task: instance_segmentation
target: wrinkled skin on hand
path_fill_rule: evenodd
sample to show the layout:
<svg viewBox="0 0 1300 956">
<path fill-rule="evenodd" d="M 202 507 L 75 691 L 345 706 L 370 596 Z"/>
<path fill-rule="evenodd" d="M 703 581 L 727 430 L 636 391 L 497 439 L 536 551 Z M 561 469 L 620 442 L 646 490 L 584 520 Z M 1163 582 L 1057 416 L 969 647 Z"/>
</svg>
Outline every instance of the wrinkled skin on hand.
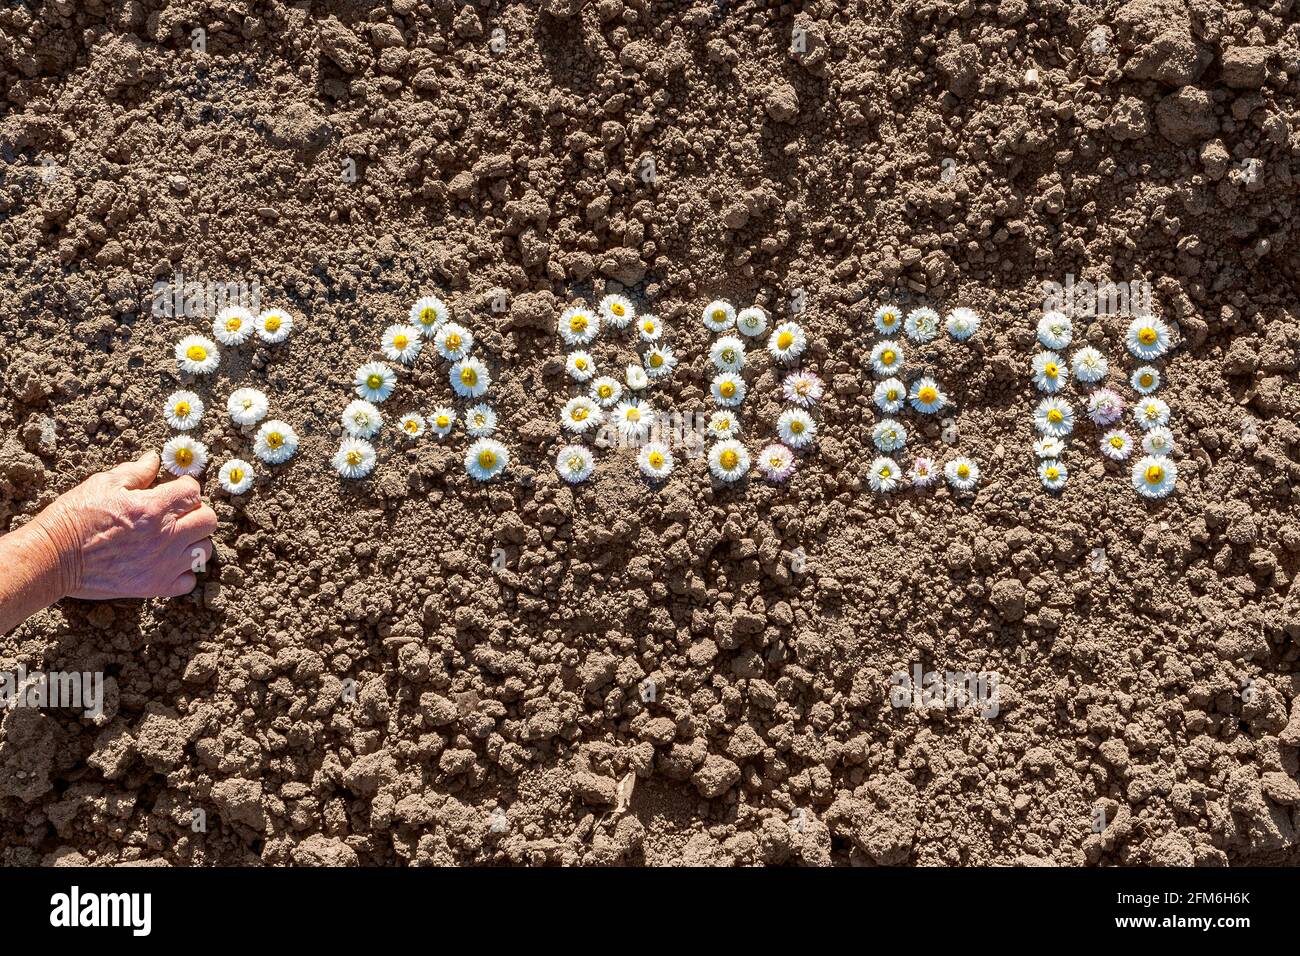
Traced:
<svg viewBox="0 0 1300 956">
<path fill-rule="evenodd" d="M 204 567 L 212 554 L 211 534 L 218 524 L 214 511 L 201 502 L 199 482 L 192 478 L 179 478 L 151 488 L 159 468 L 159 457 L 153 451 L 136 460 L 91 477 L 57 499 L 37 520 L 54 543 L 59 557 L 61 589 L 65 596 L 91 600 L 182 596 L 192 590 L 196 582 L 195 569 Z"/>
</svg>

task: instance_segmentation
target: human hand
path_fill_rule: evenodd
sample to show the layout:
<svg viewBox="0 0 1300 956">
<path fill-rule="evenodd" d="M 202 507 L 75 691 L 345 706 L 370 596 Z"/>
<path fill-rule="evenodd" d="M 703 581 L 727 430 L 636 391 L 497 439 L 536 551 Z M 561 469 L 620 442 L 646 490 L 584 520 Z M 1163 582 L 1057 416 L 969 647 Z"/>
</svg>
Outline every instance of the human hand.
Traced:
<svg viewBox="0 0 1300 956">
<path fill-rule="evenodd" d="M 157 453 L 149 452 L 137 460 L 93 476 L 61 496 L 33 521 L 52 541 L 59 560 L 60 595 L 91 600 L 181 596 L 192 590 L 196 582 L 195 567 L 202 568 L 213 553 L 210 535 L 218 525 L 214 510 L 201 503 L 199 482 L 187 476 L 151 488 L 160 467 Z"/>
</svg>

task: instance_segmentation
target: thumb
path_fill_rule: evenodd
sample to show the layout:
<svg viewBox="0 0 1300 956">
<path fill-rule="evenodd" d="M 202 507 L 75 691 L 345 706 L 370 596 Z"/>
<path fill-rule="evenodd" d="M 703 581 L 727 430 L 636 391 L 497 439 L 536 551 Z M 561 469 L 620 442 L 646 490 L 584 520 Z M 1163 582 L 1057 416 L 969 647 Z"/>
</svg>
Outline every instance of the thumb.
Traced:
<svg viewBox="0 0 1300 956">
<path fill-rule="evenodd" d="M 110 470 L 107 474 L 120 480 L 122 487 L 129 490 L 138 490 L 150 487 L 157 476 L 160 464 L 160 459 L 157 453 L 151 450 L 146 452 L 136 461 L 123 463 Z"/>
</svg>

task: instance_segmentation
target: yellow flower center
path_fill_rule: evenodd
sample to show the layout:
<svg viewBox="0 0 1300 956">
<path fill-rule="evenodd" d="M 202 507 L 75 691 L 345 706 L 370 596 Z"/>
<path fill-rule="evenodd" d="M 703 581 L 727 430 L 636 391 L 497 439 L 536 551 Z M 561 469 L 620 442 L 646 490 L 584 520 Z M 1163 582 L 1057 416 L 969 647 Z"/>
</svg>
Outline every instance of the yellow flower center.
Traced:
<svg viewBox="0 0 1300 956">
<path fill-rule="evenodd" d="M 437 316 L 435 309 L 431 307 L 424 307 L 419 314 L 419 320 L 422 324 L 427 326 L 435 323 Z"/>
<path fill-rule="evenodd" d="M 1046 417 L 1048 421 L 1054 424 L 1059 424 L 1063 422 L 1064 416 L 1060 410 L 1054 408 L 1049 410 Z"/>
<path fill-rule="evenodd" d="M 1145 409 L 1145 414 L 1148 419 L 1157 419 L 1159 416 L 1159 410 L 1157 406 L 1153 405 L 1148 405 Z"/>
<path fill-rule="evenodd" d="M 657 451 L 649 453 L 648 459 L 649 463 L 653 468 L 657 469 L 662 467 L 665 460 L 663 454 Z"/>
<path fill-rule="evenodd" d="M 721 358 L 725 364 L 730 364 L 734 363 L 736 356 L 734 350 L 726 349 L 721 354 Z"/>
<path fill-rule="evenodd" d="M 712 320 L 716 323 L 721 323 L 725 321 L 726 317 L 726 311 L 722 309 L 715 309 L 712 313 Z"/>
<path fill-rule="evenodd" d="M 351 466 L 357 466 L 361 464 L 363 460 L 363 455 L 361 451 L 353 449 L 347 452 L 346 456 L 346 463 Z"/>
<path fill-rule="evenodd" d="M 446 428 L 450 426 L 450 418 L 444 414 L 438 416 L 435 420 L 436 425 L 440 428 Z"/>
<path fill-rule="evenodd" d="M 640 420 L 641 414 L 638 408 L 632 407 L 627 410 L 626 418 L 629 421 L 635 422 Z"/>
<path fill-rule="evenodd" d="M 652 353 L 649 357 L 649 365 L 653 368 L 658 368 L 662 366 L 664 362 L 664 358 L 661 353 Z"/>
<path fill-rule="evenodd" d="M 1152 484 L 1159 484 L 1163 479 L 1164 475 L 1164 471 L 1162 467 L 1158 465 L 1151 465 L 1146 469 L 1144 477 L 1147 483 Z"/>
<path fill-rule="evenodd" d="M 790 423 L 790 429 L 793 434 L 799 434 L 803 432 L 805 427 L 804 423 L 800 420 L 796 419 Z"/>
<path fill-rule="evenodd" d="M 182 447 L 176 450 L 175 455 L 175 462 L 182 467 L 189 467 L 193 460 L 193 453 L 191 449 Z"/>
<path fill-rule="evenodd" d="M 582 406 L 576 406 L 572 412 L 572 418 L 576 421 L 584 421 L 588 416 L 588 411 L 586 407 Z"/>
<path fill-rule="evenodd" d="M 479 452 L 477 460 L 481 468 L 486 469 L 490 469 L 496 465 L 497 459 L 496 453 L 489 449 L 485 449 Z"/>
<path fill-rule="evenodd" d="M 786 350 L 790 348 L 794 342 L 794 334 L 788 331 L 783 331 L 778 335 L 777 344 L 779 349 Z"/>
<path fill-rule="evenodd" d="M 237 332 L 242 326 L 242 321 L 240 318 L 232 316 L 226 320 L 225 326 L 227 331 L 232 332 Z"/>
<path fill-rule="evenodd" d="M 402 351 L 408 347 L 410 340 L 405 334 L 398 334 L 394 336 L 393 343 L 395 349 Z M 450 337 L 449 338 L 449 345 L 450 343 Z"/>
<path fill-rule="evenodd" d="M 572 332 L 579 333 L 584 332 L 588 326 L 588 321 L 585 315 L 579 314 L 571 317 L 570 322 L 570 328 Z"/>
<path fill-rule="evenodd" d="M 893 325 L 897 320 L 896 314 L 892 312 L 887 312 L 882 315 L 882 324 L 888 327 Z"/>
<path fill-rule="evenodd" d="M 723 451 L 720 457 L 720 463 L 725 470 L 732 470 L 737 467 L 739 460 L 738 454 L 734 450 L 728 449 Z"/>
<path fill-rule="evenodd" d="M 458 350 L 461 346 L 462 342 L 461 337 L 455 333 L 450 333 L 446 338 L 446 348 L 450 351 Z"/>
<path fill-rule="evenodd" d="M 734 382 L 728 380 L 721 383 L 719 387 L 719 392 L 723 397 L 728 398 L 733 397 L 736 391 L 736 387 Z"/>
<path fill-rule="evenodd" d="M 1054 467 L 1050 467 L 1045 470 L 1045 474 L 1048 480 L 1056 480 L 1059 476 L 1059 470 Z"/>
<path fill-rule="evenodd" d="M 576 472 L 582 470 L 584 463 L 583 458 L 579 455 L 576 454 L 569 457 L 567 461 L 567 465 L 571 471 Z"/>
<path fill-rule="evenodd" d="M 970 473 L 970 467 L 965 464 L 960 464 L 956 470 L 959 477 L 964 479 L 969 477 Z"/>
<path fill-rule="evenodd" d="M 588 364 L 585 358 L 578 358 L 574 360 L 574 367 L 581 371 L 586 370 Z"/>
<path fill-rule="evenodd" d="M 1059 372 L 1058 366 L 1054 363 L 1047 363 L 1044 369 L 1045 375 L 1049 378 L 1056 378 Z"/>
<path fill-rule="evenodd" d="M 893 350 L 887 349 L 882 352 L 881 359 L 883 365 L 892 365 L 896 359 L 896 354 Z"/>
<path fill-rule="evenodd" d="M 477 383 L 477 372 L 471 367 L 466 367 L 461 370 L 460 377 L 461 383 L 468 387 L 474 387 Z"/>
<path fill-rule="evenodd" d="M 1155 329 L 1149 326 L 1140 329 L 1137 336 L 1139 341 L 1143 344 L 1149 346 L 1155 344 L 1158 339 L 1158 335 Z"/>
<path fill-rule="evenodd" d="M 890 401 L 897 401 L 899 394 L 897 389 L 892 389 L 892 388 L 886 391 L 886 398 Z"/>
<path fill-rule="evenodd" d="M 656 325 L 652 322 L 648 321 L 643 323 L 643 330 L 645 334 L 650 335 L 656 331 Z"/>
<path fill-rule="evenodd" d="M 614 315 L 621 317 L 625 315 L 626 311 L 625 307 L 620 303 L 617 302 L 611 305 L 610 310 Z"/>
<path fill-rule="evenodd" d="M 203 362 L 207 357 L 207 351 L 203 346 L 195 344 L 188 347 L 186 354 L 188 359 L 194 362 Z"/>
<path fill-rule="evenodd" d="M 769 458 L 769 465 L 775 469 L 780 469 L 784 463 L 783 459 L 778 455 L 774 455 Z"/>
<path fill-rule="evenodd" d="M 419 424 L 413 419 L 408 419 L 404 424 L 405 429 L 408 433 L 415 434 L 419 429 Z"/>
<path fill-rule="evenodd" d="M 366 381 L 368 388 L 378 390 L 383 383 L 383 376 L 377 373 L 369 375 Z"/>
<path fill-rule="evenodd" d="M 237 484 L 243 481 L 244 477 L 244 473 L 242 469 L 238 468 L 232 468 L 229 472 L 229 479 L 232 484 Z"/>
<path fill-rule="evenodd" d="M 279 315 L 271 315 L 266 319 L 265 326 L 266 330 L 273 333 L 277 332 L 281 328 L 282 320 Z"/>
<path fill-rule="evenodd" d="M 892 469 L 888 466 L 882 466 L 878 473 L 881 478 L 889 478 L 892 474 Z"/>
<path fill-rule="evenodd" d="M 191 407 L 189 403 L 185 401 L 180 401 L 175 405 L 174 414 L 178 417 L 187 417 L 191 411 Z"/>
<path fill-rule="evenodd" d="M 1119 449 L 1123 447 L 1124 443 L 1123 439 L 1119 436 L 1115 436 L 1110 439 L 1110 445 L 1114 448 Z"/>
<path fill-rule="evenodd" d="M 1144 387 L 1150 387 L 1154 381 L 1153 376 L 1149 373 L 1143 373 L 1139 378 L 1139 382 Z"/>
<path fill-rule="evenodd" d="M 273 431 L 266 436 L 266 442 L 269 447 L 273 449 L 278 449 L 284 444 L 284 437 L 281 433 Z"/>
<path fill-rule="evenodd" d="M 609 398 L 613 393 L 613 387 L 607 383 L 601 385 L 598 389 L 598 393 L 601 398 Z"/>
<path fill-rule="evenodd" d="M 918 393 L 918 399 L 924 404 L 930 404 L 936 401 L 938 397 L 937 389 L 930 386 L 925 386 L 920 389 Z"/>
</svg>

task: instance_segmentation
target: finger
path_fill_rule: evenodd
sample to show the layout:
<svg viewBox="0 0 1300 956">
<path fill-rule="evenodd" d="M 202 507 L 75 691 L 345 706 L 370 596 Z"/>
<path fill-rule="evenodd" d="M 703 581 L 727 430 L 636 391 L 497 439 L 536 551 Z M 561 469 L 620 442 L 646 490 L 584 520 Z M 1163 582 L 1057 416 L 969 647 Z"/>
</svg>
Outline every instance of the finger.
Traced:
<svg viewBox="0 0 1300 956">
<path fill-rule="evenodd" d="M 140 458 L 132 462 L 123 463 L 110 470 L 107 474 L 120 481 L 123 488 L 131 490 L 139 490 L 149 488 L 157 476 L 160 465 L 160 459 L 157 453 L 151 450 L 145 452 Z"/>
<path fill-rule="evenodd" d="M 179 518 L 195 510 L 201 503 L 201 492 L 199 483 L 194 477 L 185 476 L 165 483 L 149 490 L 149 495 L 166 513 Z"/>
<path fill-rule="evenodd" d="M 187 544 L 176 564 L 178 572 L 185 568 L 196 574 L 205 572 L 212 555 L 214 547 L 210 537 L 205 539 Z"/>
<path fill-rule="evenodd" d="M 195 574 L 187 571 L 179 576 L 168 586 L 160 597 L 169 597 L 173 598 L 183 596 L 191 592 L 194 588 L 197 582 Z"/>
<path fill-rule="evenodd" d="M 179 539 L 187 543 L 195 542 L 208 537 L 216 530 L 218 523 L 216 514 L 211 507 L 203 505 L 179 518 L 175 524 L 176 533 Z"/>
</svg>

